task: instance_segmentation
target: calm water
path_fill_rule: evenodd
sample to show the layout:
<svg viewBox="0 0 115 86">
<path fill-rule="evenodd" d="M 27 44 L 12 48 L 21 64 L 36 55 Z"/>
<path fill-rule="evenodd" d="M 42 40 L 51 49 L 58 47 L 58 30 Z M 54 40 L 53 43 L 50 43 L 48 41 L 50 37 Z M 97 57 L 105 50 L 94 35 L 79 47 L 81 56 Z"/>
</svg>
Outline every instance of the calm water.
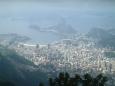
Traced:
<svg viewBox="0 0 115 86">
<path fill-rule="evenodd" d="M 31 38 L 34 42 L 41 43 L 50 43 L 61 39 L 61 36 L 58 34 L 57 34 L 50 32 L 40 32 L 36 30 L 29 28 L 30 25 L 36 25 L 42 27 L 48 27 L 52 25 L 55 25 L 61 21 L 61 18 L 57 17 L 59 18 L 51 19 L 53 18 L 49 19 L 46 18 L 46 20 L 41 18 L 40 20 L 40 18 L 36 16 L 36 20 L 31 20 L 31 16 L 30 18 L 22 19 L 21 18 L 17 19 L 13 18 L 15 19 L 10 18 L 8 19 L 9 18 L 1 19 L 0 22 L 0 33 L 15 33 L 23 35 Z M 79 32 L 86 32 L 90 29 L 96 27 L 98 27 L 108 29 L 115 28 L 115 17 L 114 15 L 110 16 L 112 15 L 103 16 L 87 15 L 81 15 L 76 14 L 76 15 L 72 16 L 74 15 L 67 15 L 69 16 L 64 18 L 67 23 L 73 26 L 73 28 L 77 30 Z M 34 16 L 33 19 L 35 19 Z"/>
<path fill-rule="evenodd" d="M 46 32 L 39 32 L 35 30 L 29 28 L 30 25 L 36 25 L 40 27 L 48 27 L 54 25 L 63 21 L 63 20 L 66 21 L 67 24 L 69 24 L 75 29 L 79 32 L 88 32 L 89 29 L 97 27 L 107 29 L 115 28 L 115 9 L 114 11 L 115 5 L 110 5 L 113 3 L 111 3 L 106 6 L 103 3 L 98 6 L 96 5 L 98 4 L 91 5 L 87 5 L 86 3 L 73 6 L 73 4 L 69 5 L 69 4 L 59 6 L 59 4 L 58 3 L 55 7 L 54 3 L 52 6 L 49 4 L 47 4 L 47 5 L 43 3 L 38 5 L 34 3 L 33 6 L 31 3 L 27 5 L 28 4 L 22 4 L 16 3 L 10 6 L 8 3 L 9 6 L 1 5 L 0 6 L 0 33 L 17 33 L 26 36 L 30 37 L 33 41 L 40 43 L 49 43 L 62 39 L 60 35 L 59 37 L 59 34 L 50 33 Z"/>
</svg>

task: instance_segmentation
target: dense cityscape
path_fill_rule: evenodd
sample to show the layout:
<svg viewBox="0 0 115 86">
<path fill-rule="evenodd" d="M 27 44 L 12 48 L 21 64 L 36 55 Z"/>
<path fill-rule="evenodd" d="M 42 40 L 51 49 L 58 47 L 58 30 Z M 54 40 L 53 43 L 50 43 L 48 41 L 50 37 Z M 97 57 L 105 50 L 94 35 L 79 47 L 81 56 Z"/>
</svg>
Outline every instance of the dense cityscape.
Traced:
<svg viewBox="0 0 115 86">
<path fill-rule="evenodd" d="M 62 71 L 67 71 L 71 74 L 76 74 L 74 73 L 82 74 L 89 73 L 94 76 L 95 76 L 98 74 L 102 73 L 111 75 L 114 75 L 115 71 L 115 62 L 114 58 L 107 58 L 105 54 L 105 52 L 107 52 L 111 50 L 108 48 L 99 48 L 95 46 L 95 42 L 91 39 L 88 38 L 84 36 L 80 36 L 82 37 L 79 37 L 75 40 L 70 39 L 66 39 L 61 41 L 50 44 L 45 45 L 35 44 L 28 44 L 20 43 L 16 46 L 14 48 L 19 54 L 23 56 L 27 59 L 31 61 L 36 65 L 38 66 L 38 69 L 44 72 L 46 72 L 50 75 L 51 74 L 58 73 Z M 113 77 L 113 79 L 115 79 L 114 76 Z M 112 83 L 113 85 L 113 82 Z"/>
<path fill-rule="evenodd" d="M 115 0 L 15 0 L 0 0 L 0 86 L 115 86 L 115 9 Z"/>
</svg>

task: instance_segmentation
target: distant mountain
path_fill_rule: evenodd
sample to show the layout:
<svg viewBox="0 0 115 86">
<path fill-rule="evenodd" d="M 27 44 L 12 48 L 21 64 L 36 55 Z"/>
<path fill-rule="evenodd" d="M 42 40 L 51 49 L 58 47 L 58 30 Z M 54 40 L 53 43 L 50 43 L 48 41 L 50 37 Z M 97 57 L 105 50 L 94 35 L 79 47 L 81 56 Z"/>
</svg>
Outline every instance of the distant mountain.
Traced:
<svg viewBox="0 0 115 86">
<path fill-rule="evenodd" d="M 96 39 L 103 39 L 104 37 L 104 39 L 112 36 L 109 32 L 103 29 L 99 28 L 95 28 L 91 29 L 88 33 L 88 35 Z"/>
<path fill-rule="evenodd" d="M 21 42 L 25 42 L 31 39 L 29 37 L 23 36 L 13 33 L 9 34 L 0 34 L 0 44 L 6 46 L 12 46 L 13 44 L 13 47 L 16 43 Z"/>
<path fill-rule="evenodd" d="M 109 31 L 103 29 L 97 28 L 93 28 L 95 29 L 92 29 L 89 31 L 87 35 L 97 41 L 97 45 L 101 46 L 102 47 L 110 47 L 115 49 L 115 35 L 114 35 Z"/>
<path fill-rule="evenodd" d="M 39 31 L 42 29 L 38 26 L 36 25 L 35 25 L 30 25 L 29 28 Z"/>
<path fill-rule="evenodd" d="M 46 28 L 40 28 L 40 27 L 36 25 L 32 25 L 28 27 L 30 28 L 38 31 L 47 32 L 52 32 L 60 34 L 69 34 L 67 35 L 72 34 L 76 34 L 77 32 L 73 27 L 65 22 L 60 22 L 62 23 L 59 23 L 55 25 L 50 26 Z"/>
<path fill-rule="evenodd" d="M 64 22 L 62 23 L 60 23 L 56 25 L 49 27 L 47 28 L 50 30 L 54 30 L 58 32 L 58 33 L 65 34 L 74 34 L 78 32 L 70 25 Z"/>
<path fill-rule="evenodd" d="M 18 55 L 15 51 L 11 50 L 8 49 L 2 46 L 0 46 L 0 81 L 6 81 L 12 83 L 16 86 L 37 86 L 40 81 L 44 80 L 44 79 L 46 76 L 46 74 L 39 71 L 35 65 L 31 62 L 27 60 L 23 57 Z"/>
<path fill-rule="evenodd" d="M 115 29 L 110 29 L 107 31 L 113 35 L 115 35 Z"/>
</svg>

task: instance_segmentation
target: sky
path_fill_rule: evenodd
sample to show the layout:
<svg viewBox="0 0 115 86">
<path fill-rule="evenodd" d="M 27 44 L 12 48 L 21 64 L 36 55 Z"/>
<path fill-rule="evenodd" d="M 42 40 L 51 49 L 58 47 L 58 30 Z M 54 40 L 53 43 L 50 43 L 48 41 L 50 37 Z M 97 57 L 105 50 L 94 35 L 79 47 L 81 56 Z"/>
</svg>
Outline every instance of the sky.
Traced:
<svg viewBox="0 0 115 86">
<path fill-rule="evenodd" d="M 95 27 L 108 29 L 115 28 L 115 0 L 19 0 L 0 0 L 0 33 L 16 33 L 29 36 L 34 34 L 33 38 L 34 37 L 38 35 L 35 35 L 35 33 L 38 34 L 36 32 L 31 30 L 29 27 L 32 25 L 36 25 L 43 28 L 43 27 L 47 27 L 58 24 L 59 23 L 63 20 L 65 20 L 67 24 L 69 24 L 78 31 L 81 32 L 86 32 L 90 29 Z"/>
</svg>

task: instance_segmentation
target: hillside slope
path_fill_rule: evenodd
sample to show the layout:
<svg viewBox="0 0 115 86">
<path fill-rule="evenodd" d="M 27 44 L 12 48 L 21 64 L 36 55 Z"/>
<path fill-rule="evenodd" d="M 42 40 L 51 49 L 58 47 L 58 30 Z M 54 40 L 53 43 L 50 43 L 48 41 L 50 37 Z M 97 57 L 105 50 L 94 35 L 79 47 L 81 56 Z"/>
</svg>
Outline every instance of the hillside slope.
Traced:
<svg viewBox="0 0 115 86">
<path fill-rule="evenodd" d="M 36 66 L 34 66 L 34 64 L 29 61 L 18 55 L 15 51 L 7 49 L 7 48 L 0 46 L 0 80 L 5 81 L 11 82 L 12 83 L 16 85 L 14 86 L 37 86 L 40 80 L 41 81 L 46 77 L 46 75 L 38 70 Z M 42 78 L 43 76 L 44 78 Z"/>
</svg>

